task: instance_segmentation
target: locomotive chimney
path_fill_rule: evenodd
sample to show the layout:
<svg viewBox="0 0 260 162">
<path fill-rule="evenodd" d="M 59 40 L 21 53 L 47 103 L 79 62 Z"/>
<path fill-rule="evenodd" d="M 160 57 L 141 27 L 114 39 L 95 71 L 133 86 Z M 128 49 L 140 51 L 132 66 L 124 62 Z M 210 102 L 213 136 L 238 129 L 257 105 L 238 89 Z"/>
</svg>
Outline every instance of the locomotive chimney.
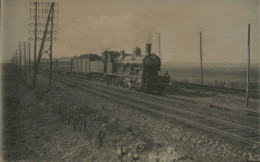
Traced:
<svg viewBox="0 0 260 162">
<path fill-rule="evenodd" d="M 146 51 L 149 56 L 151 53 L 151 48 L 152 44 L 151 43 L 147 43 L 146 46 Z"/>
</svg>

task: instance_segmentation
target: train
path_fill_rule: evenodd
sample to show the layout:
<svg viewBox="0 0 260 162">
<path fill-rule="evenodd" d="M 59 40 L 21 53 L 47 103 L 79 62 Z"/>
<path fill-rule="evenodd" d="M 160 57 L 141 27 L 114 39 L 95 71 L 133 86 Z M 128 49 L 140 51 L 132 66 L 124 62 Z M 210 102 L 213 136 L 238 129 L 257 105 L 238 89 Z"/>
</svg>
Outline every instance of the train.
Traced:
<svg viewBox="0 0 260 162">
<path fill-rule="evenodd" d="M 104 51 L 101 56 L 94 54 L 84 54 L 79 56 L 56 58 L 52 59 L 52 71 L 56 73 L 75 74 L 80 75 L 84 75 L 88 77 L 96 80 L 105 82 L 108 85 L 112 85 L 130 89 L 137 91 L 148 93 L 155 92 L 161 94 L 170 82 L 170 77 L 166 70 L 165 75 L 160 75 L 161 65 L 161 60 L 158 56 L 151 52 L 151 48 L 152 44 L 148 43 L 146 46 L 146 54 L 142 55 L 139 47 L 136 47 L 132 54 L 128 54 L 123 51 L 120 52 L 116 51 Z M 42 70 L 50 70 L 50 59 L 42 59 L 39 68 Z"/>
</svg>

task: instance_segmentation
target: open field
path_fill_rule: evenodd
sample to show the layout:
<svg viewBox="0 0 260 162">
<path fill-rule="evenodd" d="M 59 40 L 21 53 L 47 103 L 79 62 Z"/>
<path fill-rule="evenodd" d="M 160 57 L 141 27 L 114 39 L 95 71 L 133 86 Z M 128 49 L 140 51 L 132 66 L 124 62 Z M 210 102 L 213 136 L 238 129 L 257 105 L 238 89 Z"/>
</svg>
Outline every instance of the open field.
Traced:
<svg viewBox="0 0 260 162">
<path fill-rule="evenodd" d="M 222 86 L 227 86 L 237 88 L 245 88 L 246 84 L 246 78 L 247 74 L 246 67 L 241 65 L 216 65 L 212 64 L 214 65 L 204 65 L 204 84 Z M 200 83 L 201 72 L 200 71 L 200 65 L 198 64 L 163 64 L 162 71 L 163 75 L 165 70 L 169 70 L 168 71 L 171 77 L 171 80 L 176 81 L 182 81 L 194 83 Z M 254 88 L 258 87 L 259 89 L 260 81 L 260 72 L 259 67 L 254 66 L 253 65 L 251 69 L 250 80 L 250 84 L 251 88 Z"/>
</svg>

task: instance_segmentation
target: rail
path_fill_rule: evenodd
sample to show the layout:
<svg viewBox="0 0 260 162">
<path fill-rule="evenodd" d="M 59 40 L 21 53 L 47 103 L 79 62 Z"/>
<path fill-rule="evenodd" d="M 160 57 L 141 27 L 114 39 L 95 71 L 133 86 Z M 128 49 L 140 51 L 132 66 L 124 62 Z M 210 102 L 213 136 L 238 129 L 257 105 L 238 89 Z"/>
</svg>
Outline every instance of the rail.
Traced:
<svg viewBox="0 0 260 162">
<path fill-rule="evenodd" d="M 203 115 L 181 110 L 181 109 L 174 107 L 169 107 L 165 105 L 159 105 L 155 103 L 148 103 L 145 101 L 136 97 L 126 94 L 122 95 L 107 89 L 96 86 L 90 85 L 78 80 L 80 79 L 74 80 L 77 78 L 72 79 L 71 77 L 67 76 L 55 76 L 54 79 L 60 82 L 67 84 L 72 84 L 76 87 L 94 93 L 120 102 L 126 104 L 154 113 L 162 115 L 166 117 L 170 117 L 190 125 L 194 126 L 228 137 L 242 141 L 247 143 L 260 145 L 259 139 L 259 130 L 254 129 L 233 123 L 217 119 Z M 255 138 L 250 138 L 251 135 Z"/>
</svg>

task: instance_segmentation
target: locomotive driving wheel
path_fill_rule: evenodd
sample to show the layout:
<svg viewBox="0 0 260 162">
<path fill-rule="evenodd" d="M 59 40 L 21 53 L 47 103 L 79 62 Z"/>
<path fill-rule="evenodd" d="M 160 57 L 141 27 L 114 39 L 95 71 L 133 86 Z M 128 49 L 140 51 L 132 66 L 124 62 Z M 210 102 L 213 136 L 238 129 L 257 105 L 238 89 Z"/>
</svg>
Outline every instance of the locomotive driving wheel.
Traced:
<svg viewBox="0 0 260 162">
<path fill-rule="evenodd" d="M 164 86 L 159 86 L 159 88 L 157 90 L 158 94 L 162 94 L 164 89 Z"/>
<path fill-rule="evenodd" d="M 143 86 L 143 91 L 144 93 L 148 93 L 148 88 L 146 82 Z"/>
</svg>

